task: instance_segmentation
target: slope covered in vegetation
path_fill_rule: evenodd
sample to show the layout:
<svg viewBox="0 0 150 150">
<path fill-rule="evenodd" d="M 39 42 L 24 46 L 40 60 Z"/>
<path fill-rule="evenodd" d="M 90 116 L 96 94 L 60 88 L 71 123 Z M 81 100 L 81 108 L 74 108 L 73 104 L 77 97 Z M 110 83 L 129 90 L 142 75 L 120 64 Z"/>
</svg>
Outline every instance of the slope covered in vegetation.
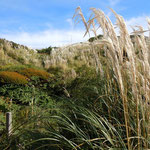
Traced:
<svg viewBox="0 0 150 150">
<path fill-rule="evenodd" d="M 15 43 L 14 42 L 3 39 L 0 39 L 0 64 L 1 66 L 8 65 L 30 65 L 34 64 L 34 66 L 39 67 L 44 67 L 45 61 L 49 60 L 50 51 L 52 50 L 52 47 L 42 49 L 38 50 L 34 50 L 29 48 L 26 46 Z M 46 55 L 47 54 L 49 55 Z"/>
<path fill-rule="evenodd" d="M 150 113 L 149 109 L 150 91 L 149 87 L 150 78 L 149 47 L 147 39 L 143 36 L 144 30 L 140 27 L 134 31 L 134 41 L 132 41 L 127 29 L 123 18 L 112 10 L 117 20 L 117 26 L 120 32 L 120 36 L 118 37 L 112 24 L 108 17 L 100 10 L 93 8 L 91 9 L 93 18 L 86 22 L 80 7 L 78 7 L 74 17 L 81 17 L 86 28 L 86 33 L 90 32 L 90 26 L 95 35 L 97 35 L 96 31 L 93 25 L 95 21 L 102 28 L 103 36 L 101 39 L 96 38 L 91 42 L 81 43 L 52 50 L 50 54 L 37 54 L 32 57 L 38 60 L 39 66 L 35 63 L 36 67 L 28 64 L 19 65 L 20 63 L 14 66 L 4 66 L 0 68 L 0 120 L 0 149 L 22 149 L 26 150 L 35 149 L 39 149 L 43 150 L 48 149 L 58 150 L 61 149 L 68 150 L 72 149 L 90 150 L 107 149 L 111 150 L 120 149 L 126 150 L 143 149 L 150 149 L 150 134 L 149 127 L 150 123 L 149 118 Z M 13 114 L 13 128 L 11 134 L 8 139 L 5 127 L 5 113 L 10 110 Z M 14 76 L 18 76 L 17 80 L 14 79 Z"/>
</svg>

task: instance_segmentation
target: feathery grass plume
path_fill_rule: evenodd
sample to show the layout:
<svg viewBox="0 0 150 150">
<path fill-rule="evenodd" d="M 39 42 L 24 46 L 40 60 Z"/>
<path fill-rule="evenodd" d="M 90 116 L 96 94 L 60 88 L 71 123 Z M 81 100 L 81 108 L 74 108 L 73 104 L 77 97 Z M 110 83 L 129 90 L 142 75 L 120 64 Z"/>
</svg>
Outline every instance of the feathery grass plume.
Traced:
<svg viewBox="0 0 150 150">
<path fill-rule="evenodd" d="M 108 57 L 110 58 L 112 65 L 119 87 L 123 104 L 124 111 L 124 115 L 127 141 L 128 145 L 128 149 L 132 149 L 133 145 L 131 136 L 133 132 L 131 117 L 136 116 L 136 123 L 134 123 L 136 129 L 137 139 L 137 145 L 134 146 L 139 149 L 142 147 L 142 143 L 144 143 L 144 147 L 148 149 L 148 142 L 146 142 L 148 138 L 148 126 L 149 122 L 145 116 L 149 116 L 148 110 L 147 103 L 150 98 L 150 91 L 149 87 L 150 85 L 149 80 L 150 68 L 148 58 L 148 48 L 147 44 L 145 40 L 144 33 L 145 31 L 140 26 L 138 31 L 134 30 L 135 42 L 134 46 L 132 42 L 129 34 L 127 30 L 125 22 L 122 16 L 118 15 L 115 11 L 111 9 L 115 16 L 117 20 L 117 27 L 119 27 L 120 34 L 119 38 L 118 38 L 113 25 L 110 19 L 105 15 L 103 11 L 99 10 L 100 9 L 91 8 L 92 12 L 92 16 L 88 22 L 88 30 L 85 32 L 88 32 L 93 22 L 96 21 L 102 29 L 103 35 L 103 40 L 99 41 L 98 40 L 92 45 L 107 45 L 107 49 L 104 49 Z M 130 98 L 128 93 L 130 88 L 132 95 Z M 130 105 L 134 105 L 134 111 L 130 109 Z M 146 101 L 144 106 L 142 102 L 144 98 Z M 137 54 L 138 49 L 141 55 Z M 101 58 L 96 56 L 96 60 Z M 141 125 L 141 119 L 144 120 Z M 91 52 L 96 53 L 92 50 Z M 130 115 L 131 112 L 133 116 Z M 141 138 L 142 135 L 144 139 Z M 150 24 L 150 20 L 148 23 Z M 126 57 L 126 59 L 123 58 Z M 99 68 L 98 64 L 97 65 Z"/>
<path fill-rule="evenodd" d="M 137 75 L 135 60 L 135 51 L 133 45 L 131 41 L 131 39 L 126 27 L 125 22 L 122 16 L 118 15 L 115 11 L 111 9 L 117 19 L 117 26 L 118 26 L 120 30 L 119 29 L 120 33 L 120 39 L 124 49 L 127 54 L 127 55 L 129 59 L 130 64 L 130 68 L 127 69 L 129 69 L 131 73 L 131 74 L 130 78 L 131 76 L 132 89 L 134 96 L 134 98 L 136 102 L 136 109 L 137 125 L 137 136 L 140 137 L 140 130 L 139 109 L 138 111 L 139 103 L 139 95 L 137 87 L 137 77 L 136 73 Z M 138 149 L 140 148 L 139 145 L 140 147 L 140 143 L 139 139 L 141 138 L 138 138 Z"/>
<path fill-rule="evenodd" d="M 129 123 L 128 118 L 129 120 L 128 115 L 127 102 L 125 94 L 123 82 L 121 70 L 121 66 L 120 66 L 119 62 L 122 63 L 123 61 L 122 54 L 120 48 L 120 44 L 118 38 L 116 34 L 113 26 L 110 20 L 105 15 L 103 11 L 95 9 L 96 8 L 91 8 L 92 11 L 94 15 L 94 20 L 95 18 L 101 27 L 103 32 L 104 38 L 105 39 L 101 42 L 105 44 L 109 47 L 109 52 L 108 52 L 112 63 L 113 65 L 114 71 L 117 78 L 121 93 L 124 106 L 124 112 L 126 131 L 127 138 L 128 144 L 128 148 L 130 148 L 129 137 L 128 125 Z M 116 56 L 119 55 L 119 58 Z"/>
<path fill-rule="evenodd" d="M 89 20 L 88 23 L 89 24 L 87 24 L 81 9 L 80 7 L 77 7 L 75 13 L 73 17 L 74 19 L 76 16 L 80 16 L 82 18 L 82 22 L 83 22 L 86 28 L 86 31 L 84 36 L 88 33 L 90 37 L 90 33 L 89 30 L 92 23 L 93 29 L 92 30 L 94 33 L 97 38 L 97 36 L 95 26 L 95 24 L 94 19 Z M 100 62 L 97 58 L 97 55 L 91 43 L 91 48 L 93 52 L 95 60 L 96 68 L 97 72 L 100 72 L 103 77 L 103 71 L 102 66 Z M 79 18 L 75 18 L 77 19 L 75 21 L 79 20 Z"/>
<path fill-rule="evenodd" d="M 149 86 L 150 86 L 149 80 L 150 72 L 150 65 L 148 59 L 148 50 L 149 52 L 148 46 L 145 39 L 144 32 L 143 28 L 140 26 L 138 26 L 138 30 L 136 35 L 135 33 L 136 38 L 136 42 L 138 46 L 137 46 L 139 50 L 140 52 L 141 50 L 141 56 L 142 56 L 138 62 L 142 67 L 142 69 L 140 70 L 138 70 L 140 75 L 139 77 L 142 82 L 142 83 L 139 89 L 139 94 L 140 96 L 138 97 L 143 97 L 140 99 L 143 99 L 144 96 L 146 106 L 142 104 L 142 101 L 140 101 L 140 104 L 142 108 L 143 124 L 142 123 L 143 127 L 143 135 L 146 139 L 147 136 L 146 131 L 145 133 L 147 127 L 149 126 L 149 119 L 146 118 L 149 118 L 149 110 L 148 110 L 149 108 L 147 104 L 149 103 L 150 97 L 150 90 Z M 145 148 L 148 148 L 147 144 L 145 144 Z M 140 31 L 140 36 L 139 34 Z M 135 32 L 136 34 L 136 31 Z"/>
<path fill-rule="evenodd" d="M 91 18 L 90 16 L 91 19 L 88 20 L 88 29 L 90 29 L 91 24 L 93 28 L 91 30 L 94 34 L 97 40 L 97 31 L 100 27 L 99 26 L 96 30 L 96 24 L 94 18 L 93 19 L 91 14 Z"/>
<path fill-rule="evenodd" d="M 119 85 L 120 83 L 121 90 L 124 94 L 124 89 L 123 85 L 122 80 L 120 69 L 119 61 L 120 59 L 122 63 L 122 59 L 123 60 L 120 50 L 118 38 L 116 34 L 113 26 L 111 22 L 112 21 L 107 21 L 108 17 L 106 17 L 104 13 L 100 10 L 97 10 L 94 8 L 91 9 L 95 15 L 95 18 L 100 25 L 102 29 L 104 37 L 104 39 L 101 43 L 108 45 L 109 49 L 110 56 L 113 64 L 114 70 L 116 74 L 118 81 Z M 119 59 L 118 59 L 117 55 L 119 54 Z"/>
<path fill-rule="evenodd" d="M 73 19 L 75 19 L 75 22 L 80 23 L 76 21 L 79 20 L 79 18 L 81 19 L 82 22 L 84 23 L 84 26 L 85 26 L 86 30 L 85 34 L 83 35 L 86 36 L 87 32 L 89 34 L 89 37 L 90 37 L 90 33 L 89 33 L 89 27 L 87 24 L 85 17 L 84 16 L 81 9 L 79 5 L 76 9 L 75 12 L 74 16 L 73 16 Z M 76 18 L 76 19 L 75 18 Z"/>
<path fill-rule="evenodd" d="M 123 60 L 122 53 L 121 53 L 119 41 L 117 35 L 116 35 L 114 27 L 111 22 L 109 18 L 109 17 L 106 16 L 103 11 L 98 9 L 98 10 L 95 8 L 91 8 L 92 12 L 94 16 L 93 19 L 95 19 L 101 28 L 103 33 L 103 38 L 106 39 L 110 38 L 112 41 L 114 45 L 116 53 L 117 53 L 118 56 L 119 54 L 119 58 L 120 64 Z"/>
</svg>

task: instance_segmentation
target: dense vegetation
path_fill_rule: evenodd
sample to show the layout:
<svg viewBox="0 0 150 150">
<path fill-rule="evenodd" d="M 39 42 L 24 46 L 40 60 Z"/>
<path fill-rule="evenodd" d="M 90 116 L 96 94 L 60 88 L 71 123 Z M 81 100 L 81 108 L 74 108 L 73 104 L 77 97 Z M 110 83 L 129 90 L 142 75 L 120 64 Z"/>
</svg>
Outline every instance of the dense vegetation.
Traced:
<svg viewBox="0 0 150 150">
<path fill-rule="evenodd" d="M 48 48 L 38 49 L 37 50 L 38 53 L 47 54 L 51 54 L 52 49 L 55 49 L 59 47 L 53 47 L 49 46 Z"/>
<path fill-rule="evenodd" d="M 51 54 L 52 49 L 51 45 L 50 47 L 38 50 L 36 51 L 39 53 Z"/>
<path fill-rule="evenodd" d="M 87 44 L 82 43 L 78 45 L 66 47 L 62 49 L 51 50 L 51 54 L 44 56 L 37 55 L 30 58 L 33 62 L 40 61 L 38 65 L 26 59 L 26 63 L 16 63 L 16 65 L 8 64 L 0 68 L 0 149 L 21 150 L 52 150 L 79 150 L 93 150 L 104 149 L 114 150 L 119 149 L 124 150 L 128 149 L 132 150 L 137 149 L 150 149 L 149 124 L 149 108 L 150 92 L 149 85 L 150 65 L 148 60 L 149 56 L 149 46 L 144 36 L 142 27 L 135 31 L 134 42 L 131 40 L 122 17 L 118 15 L 112 10 L 117 19 L 117 24 L 120 31 L 120 36 L 118 37 L 111 22 L 102 11 L 92 8 L 92 17 L 88 22 L 85 19 L 79 6 L 73 18 L 81 17 L 86 28 L 86 33 L 89 33 L 91 26 L 95 35 L 97 36 L 93 20 L 102 28 L 103 34 L 102 39 L 96 38 Z M 6 122 L 5 113 L 11 111 L 13 115 L 13 130 L 8 138 L 5 126 Z M 48 59 L 45 62 L 44 58 Z"/>
</svg>

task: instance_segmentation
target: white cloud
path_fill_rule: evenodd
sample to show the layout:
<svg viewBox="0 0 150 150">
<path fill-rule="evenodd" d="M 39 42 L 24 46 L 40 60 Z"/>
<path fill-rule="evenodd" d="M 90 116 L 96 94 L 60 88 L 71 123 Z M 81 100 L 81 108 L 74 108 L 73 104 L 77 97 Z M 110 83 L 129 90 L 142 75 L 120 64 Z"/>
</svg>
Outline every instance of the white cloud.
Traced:
<svg viewBox="0 0 150 150">
<path fill-rule="evenodd" d="M 148 24 L 146 20 L 148 18 L 150 18 L 150 16 L 143 15 L 143 16 L 134 17 L 127 20 L 125 20 L 127 27 L 129 32 L 133 32 L 132 28 L 131 27 L 131 26 L 134 27 L 138 26 L 142 26 L 144 30 L 147 30 L 148 28 Z M 148 33 L 145 34 L 148 35 Z"/>
<path fill-rule="evenodd" d="M 0 33 L 2 39 L 3 38 L 4 38 L 8 40 L 14 41 L 14 42 L 28 46 L 32 48 L 42 48 L 52 46 L 63 46 L 69 44 L 80 42 L 88 40 L 89 37 L 87 35 L 84 39 L 83 36 L 85 32 L 86 31 L 79 29 L 70 29 L 60 30 L 54 29 L 50 30 L 46 30 L 35 33 L 24 32 L 22 31 L 14 32 Z M 148 28 L 146 18 L 149 16 L 144 15 L 142 16 L 136 17 L 130 18 L 132 19 L 125 20 L 129 33 L 133 32 L 130 26 L 134 26 L 139 25 L 143 27 L 146 31 Z M 72 20 L 70 19 L 65 20 L 70 23 L 70 25 L 72 24 Z M 145 34 L 148 35 L 148 33 Z M 150 16 L 149 17 L 150 19 Z"/>
<path fill-rule="evenodd" d="M 88 36 L 84 38 L 83 37 L 83 36 L 85 32 L 84 30 L 50 30 L 45 30 L 47 31 L 43 31 L 35 33 L 21 32 L 13 33 L 1 34 L 1 37 L 15 42 L 21 44 L 34 48 L 42 48 L 50 46 L 61 46 L 78 42 L 85 41 L 88 39 Z"/>
</svg>

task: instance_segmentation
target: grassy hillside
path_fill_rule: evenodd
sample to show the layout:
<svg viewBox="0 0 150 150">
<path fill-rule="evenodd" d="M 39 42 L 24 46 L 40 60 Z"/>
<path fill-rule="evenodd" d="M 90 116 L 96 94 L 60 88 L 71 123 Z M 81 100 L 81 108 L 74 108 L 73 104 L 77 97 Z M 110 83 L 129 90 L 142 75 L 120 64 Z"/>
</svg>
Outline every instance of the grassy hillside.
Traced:
<svg viewBox="0 0 150 150">
<path fill-rule="evenodd" d="M 33 60 L 34 58 L 34 61 L 37 57 L 36 54 L 33 50 L 28 48 L 28 47 L 14 43 L 15 42 L 8 41 L 4 39 L 0 39 L 0 56 L 1 54 L 0 60 L 0 64 L 2 65 L 19 64 L 29 64 L 34 63 Z"/>
<path fill-rule="evenodd" d="M 0 65 L 2 66 L 7 65 L 11 66 L 12 65 L 32 65 L 43 68 L 45 63 L 45 61 L 49 60 L 49 56 L 51 54 L 47 52 L 49 51 L 47 50 L 52 49 L 51 47 L 39 50 L 35 50 L 31 49 L 26 46 L 15 43 L 11 41 L 9 41 L 5 39 L 0 39 Z"/>
<path fill-rule="evenodd" d="M 103 36 L 99 38 L 95 38 L 88 42 L 75 44 L 59 48 L 51 49 L 51 47 L 44 49 L 40 54 L 27 48 L 23 49 L 23 47 L 4 40 L 1 49 L 1 62 L 3 65 L 0 69 L 0 145 L 0 149 L 21 149 L 25 150 L 36 149 L 44 150 L 46 149 L 61 150 L 59 149 L 68 150 L 99 150 L 104 149 L 114 150 L 119 149 L 123 150 L 146 149 L 150 149 L 150 132 L 149 128 L 150 124 L 150 83 L 149 42 L 143 33 L 145 32 L 140 26 L 131 37 L 128 32 L 123 18 L 112 10 L 117 20 L 117 26 L 120 32 L 120 36 L 117 36 L 115 29 L 108 17 L 100 10 L 92 8 L 92 17 L 86 23 L 80 7 L 78 7 L 74 17 L 82 17 L 87 32 L 92 31 L 97 35 L 93 25 L 93 21 L 97 22 L 98 26 L 102 28 Z M 13 112 L 13 128 L 11 133 L 8 137 L 5 127 L 6 122 L 5 113 L 9 111 Z"/>
</svg>

